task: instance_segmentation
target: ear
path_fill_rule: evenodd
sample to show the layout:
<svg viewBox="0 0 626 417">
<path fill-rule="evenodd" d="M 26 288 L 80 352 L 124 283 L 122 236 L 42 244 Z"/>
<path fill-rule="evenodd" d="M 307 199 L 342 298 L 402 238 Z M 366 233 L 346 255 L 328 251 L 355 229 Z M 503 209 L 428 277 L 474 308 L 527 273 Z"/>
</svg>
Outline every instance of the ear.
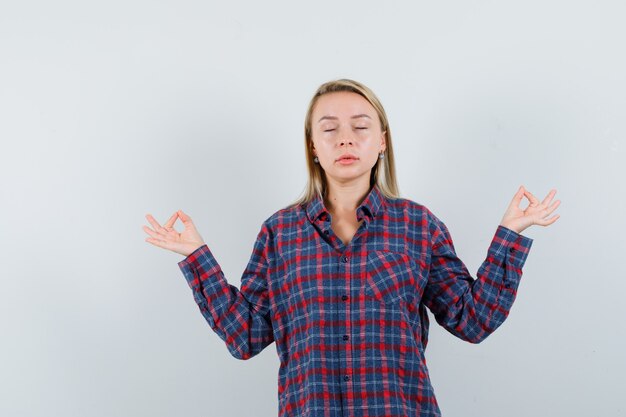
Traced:
<svg viewBox="0 0 626 417">
<path fill-rule="evenodd" d="M 381 139 L 382 151 L 384 152 L 386 149 L 386 131 L 383 131 L 381 134 Z"/>
</svg>

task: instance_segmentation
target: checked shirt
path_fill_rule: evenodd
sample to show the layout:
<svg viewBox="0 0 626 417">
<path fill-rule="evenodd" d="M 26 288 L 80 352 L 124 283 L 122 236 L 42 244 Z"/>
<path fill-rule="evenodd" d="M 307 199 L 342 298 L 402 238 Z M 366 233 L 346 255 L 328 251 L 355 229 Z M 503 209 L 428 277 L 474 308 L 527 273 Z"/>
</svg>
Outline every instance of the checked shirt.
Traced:
<svg viewBox="0 0 626 417">
<path fill-rule="evenodd" d="M 470 343 L 480 343 L 504 322 L 513 304 L 532 240 L 500 225 L 496 230 L 475 279 L 457 256 L 447 227 L 425 206 L 404 198 L 387 199 L 374 184 L 356 211 L 357 218 L 363 221 L 352 240 L 346 246 L 331 228 L 331 216 L 320 197 L 307 204 L 283 208 L 264 221 L 256 238 L 251 256 L 242 276 L 240 289 L 228 283 L 216 259 L 205 244 L 178 263 L 191 289 L 200 312 L 234 357 L 243 360 L 253 357 L 274 341 L 280 362 L 278 373 L 278 417 L 441 416 L 424 354 L 428 339 L 429 320 L 427 309 L 448 332 Z"/>
</svg>

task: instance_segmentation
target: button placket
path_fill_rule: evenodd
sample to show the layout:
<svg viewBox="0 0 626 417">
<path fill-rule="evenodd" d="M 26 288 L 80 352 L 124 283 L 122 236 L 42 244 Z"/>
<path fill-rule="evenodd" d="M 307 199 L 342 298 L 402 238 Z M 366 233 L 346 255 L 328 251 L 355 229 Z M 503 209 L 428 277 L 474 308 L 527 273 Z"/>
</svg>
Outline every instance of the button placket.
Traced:
<svg viewBox="0 0 626 417">
<path fill-rule="evenodd" d="M 351 327 L 349 321 L 344 330 L 347 334 L 341 334 L 337 335 L 342 340 L 345 345 L 344 349 L 341 349 L 342 355 L 342 359 L 345 361 L 344 368 L 345 373 L 342 378 L 346 383 L 350 383 L 353 364 L 352 348 L 350 345 L 350 337 Z M 352 273 L 350 266 L 350 255 L 349 250 L 339 255 L 339 270 L 346 276 L 345 280 L 345 284 L 349 289 L 350 285 L 350 278 Z M 351 313 L 350 306 L 346 301 L 350 299 L 347 293 L 343 293 L 340 298 L 345 302 L 343 310 L 348 317 Z"/>
<path fill-rule="evenodd" d="M 323 230 L 324 235 L 328 236 L 330 233 L 330 229 L 329 231 L 330 225 L 326 226 L 326 223 L 329 223 L 331 220 L 328 214 L 326 213 L 322 213 L 319 218 L 322 222 L 322 224 L 320 224 L 320 228 L 326 230 Z"/>
</svg>

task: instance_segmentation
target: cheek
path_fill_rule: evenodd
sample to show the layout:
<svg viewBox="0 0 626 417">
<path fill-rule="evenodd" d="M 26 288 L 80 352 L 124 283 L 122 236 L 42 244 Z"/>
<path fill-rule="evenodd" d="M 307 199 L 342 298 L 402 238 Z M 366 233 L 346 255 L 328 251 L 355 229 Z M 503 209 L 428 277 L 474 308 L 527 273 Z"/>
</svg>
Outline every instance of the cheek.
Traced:
<svg viewBox="0 0 626 417">
<path fill-rule="evenodd" d="M 372 167 L 372 169 L 378 160 L 379 159 L 378 154 L 376 151 L 372 156 L 371 154 L 371 159 L 368 161 L 369 163 Z"/>
<path fill-rule="evenodd" d="M 368 159 L 371 163 L 373 165 L 379 160 L 379 156 L 380 152 L 378 142 L 374 141 L 372 141 L 372 142 L 368 148 Z"/>
<path fill-rule="evenodd" d="M 317 140 L 315 143 L 315 148 L 318 155 L 323 156 L 328 154 L 332 152 L 332 143 L 329 141 L 322 139 L 321 140 Z"/>
</svg>

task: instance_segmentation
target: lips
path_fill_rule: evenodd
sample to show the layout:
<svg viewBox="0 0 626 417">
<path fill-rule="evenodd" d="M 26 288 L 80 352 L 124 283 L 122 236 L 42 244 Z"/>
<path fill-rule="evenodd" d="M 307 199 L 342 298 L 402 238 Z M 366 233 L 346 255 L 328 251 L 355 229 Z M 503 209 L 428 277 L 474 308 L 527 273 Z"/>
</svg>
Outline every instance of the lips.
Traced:
<svg viewBox="0 0 626 417">
<path fill-rule="evenodd" d="M 341 155 L 336 161 L 344 160 L 345 159 L 349 159 L 354 160 L 358 159 L 355 155 L 349 154 L 343 154 L 345 155 Z"/>
</svg>

